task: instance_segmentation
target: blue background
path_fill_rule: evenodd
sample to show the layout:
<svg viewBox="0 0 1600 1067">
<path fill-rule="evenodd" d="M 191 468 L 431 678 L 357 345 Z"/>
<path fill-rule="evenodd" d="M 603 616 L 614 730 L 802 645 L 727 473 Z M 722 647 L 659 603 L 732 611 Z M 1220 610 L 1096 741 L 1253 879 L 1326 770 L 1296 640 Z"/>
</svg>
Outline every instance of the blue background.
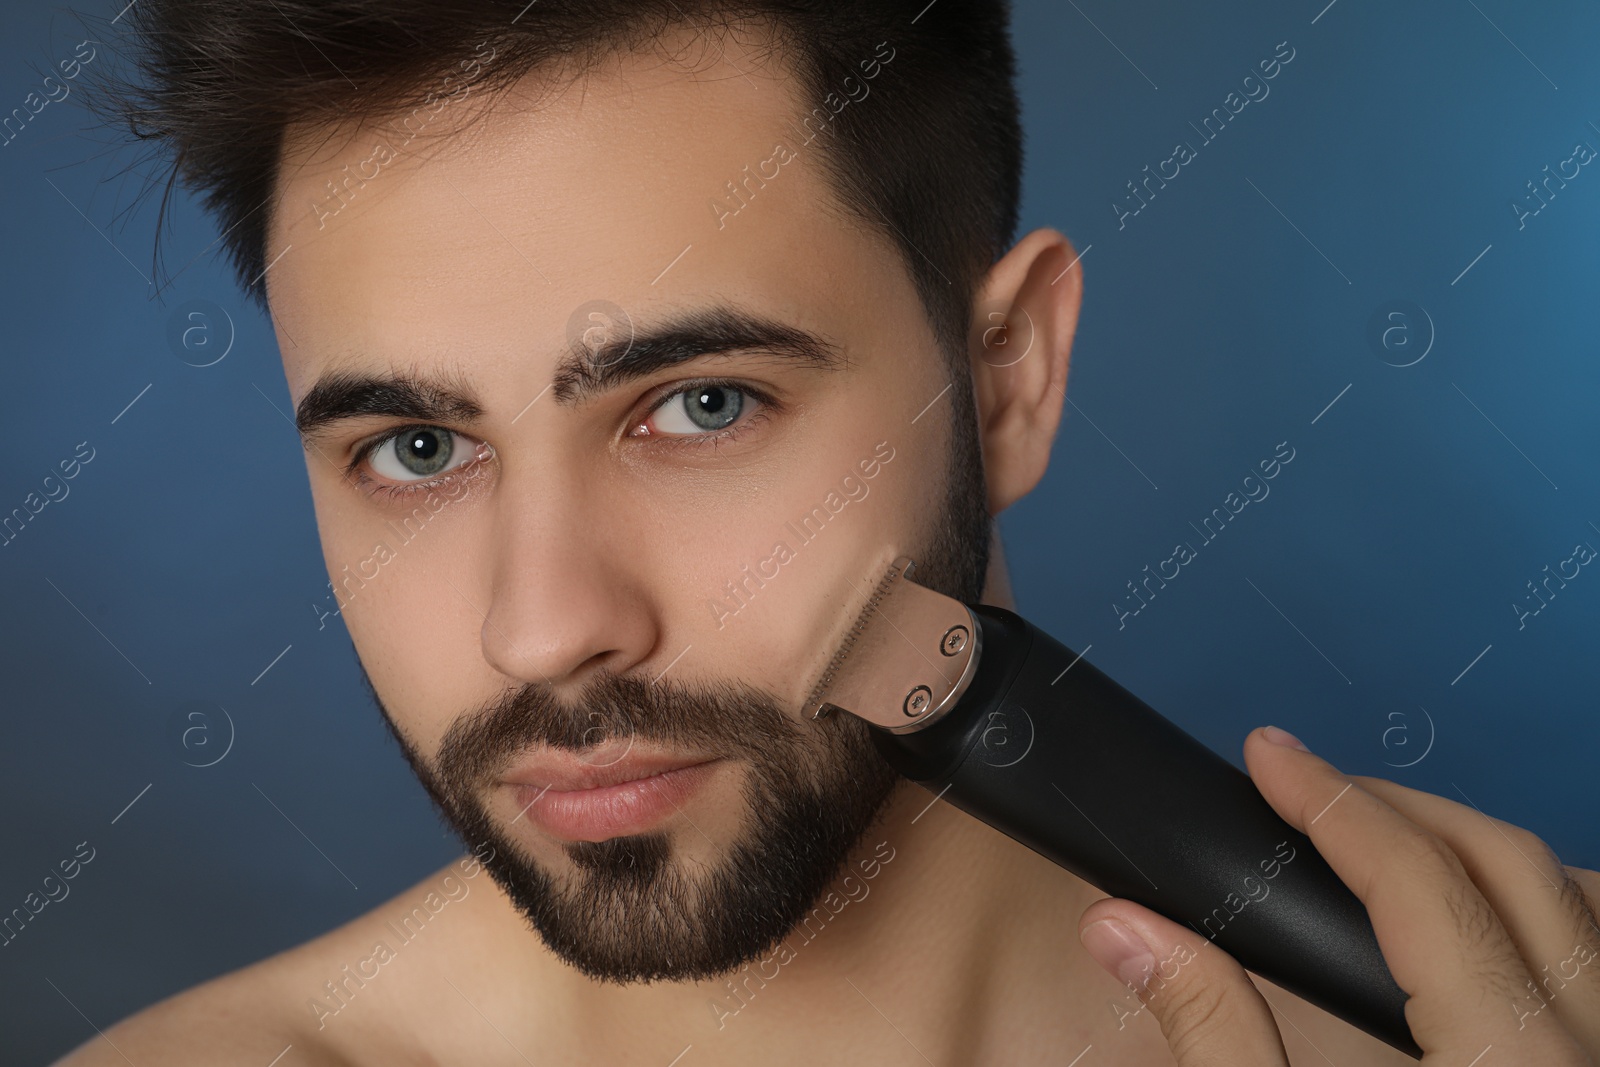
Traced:
<svg viewBox="0 0 1600 1067">
<path fill-rule="evenodd" d="M 1142 0 L 1020 3 L 1015 20 L 1028 146 L 1022 230 L 1053 224 L 1078 244 L 1086 287 L 1063 427 L 1045 483 L 1002 520 L 1021 611 L 1235 763 L 1249 728 L 1275 721 L 1348 772 L 1378 775 L 1465 802 L 1543 835 L 1569 864 L 1598 868 L 1595 692 L 1600 576 L 1587 567 L 1521 628 L 1511 605 L 1583 540 L 1600 547 L 1600 362 L 1595 359 L 1600 171 L 1587 167 L 1521 228 L 1510 204 L 1581 140 L 1600 147 L 1600 8 L 1580 2 L 1302 0 L 1205 7 Z M 85 839 L 96 857 L 0 956 L 0 1048 L 8 1063 L 42 1063 L 145 1004 L 318 934 L 372 907 L 457 855 L 362 689 L 346 632 L 316 624 L 327 581 L 274 338 L 206 248 L 217 234 L 190 199 L 179 199 L 169 256 L 176 279 L 164 304 L 147 299 L 154 211 L 127 211 L 138 182 L 71 101 L 46 107 L 0 155 L 7 462 L 0 470 L 0 513 L 9 513 L 85 440 L 96 456 L 1 554 L 0 912 L 9 912 Z M 62 11 L 8 3 L 0 52 L 0 112 L 15 106 L 83 35 Z M 174 319 L 191 300 L 211 300 L 236 327 L 226 359 L 190 367 L 167 339 Z M 1192 529 L 1285 440 L 1296 457 L 1209 545 Z M 1211 144 L 1192 130 L 1286 40 L 1295 57 Z M 1183 139 L 1197 157 L 1121 228 L 1113 204 Z M 1120 622 L 1115 604 L 1182 540 L 1198 554 L 1145 608 Z M 1368 337 L 1374 313 L 1400 299 L 1411 311 L 1389 350 Z M 228 331 L 212 311 L 213 344 Z"/>
</svg>

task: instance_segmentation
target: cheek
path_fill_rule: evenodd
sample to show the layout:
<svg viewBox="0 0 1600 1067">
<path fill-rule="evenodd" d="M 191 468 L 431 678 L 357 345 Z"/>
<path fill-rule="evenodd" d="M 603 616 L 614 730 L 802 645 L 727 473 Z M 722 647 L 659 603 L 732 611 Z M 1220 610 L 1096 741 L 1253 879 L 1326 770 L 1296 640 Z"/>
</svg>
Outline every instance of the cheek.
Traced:
<svg viewBox="0 0 1600 1067">
<path fill-rule="evenodd" d="M 483 619 L 445 580 L 464 592 L 472 587 L 462 563 L 478 550 L 466 541 L 471 524 L 447 528 L 451 507 L 446 507 L 407 543 L 398 527 L 400 516 L 352 505 L 324 486 L 314 483 L 313 496 L 330 589 L 324 584 L 316 601 L 319 611 L 337 609 L 363 667 L 387 710 L 411 742 L 431 756 L 452 719 L 494 684 L 480 645 Z"/>
<path fill-rule="evenodd" d="M 915 456 L 937 455 L 929 450 L 905 447 L 910 440 L 892 441 L 894 459 L 881 464 L 864 497 L 852 499 L 844 489 L 848 479 L 860 483 L 860 462 L 875 457 L 874 447 L 886 438 L 881 427 L 810 434 L 802 457 L 775 466 L 772 479 L 728 498 L 726 506 L 688 509 L 677 515 L 652 564 L 658 575 L 673 575 L 673 615 L 703 672 L 746 677 L 796 710 L 831 655 L 854 610 L 895 555 L 908 549 L 917 533 L 918 484 L 926 485 L 930 473 L 917 468 Z"/>
</svg>

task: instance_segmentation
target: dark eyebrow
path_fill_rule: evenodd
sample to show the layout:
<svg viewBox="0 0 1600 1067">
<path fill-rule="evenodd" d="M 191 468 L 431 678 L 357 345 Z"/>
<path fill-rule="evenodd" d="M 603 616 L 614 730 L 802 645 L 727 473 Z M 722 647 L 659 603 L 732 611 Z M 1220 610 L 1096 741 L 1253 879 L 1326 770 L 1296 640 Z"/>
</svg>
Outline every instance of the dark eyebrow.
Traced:
<svg viewBox="0 0 1600 1067">
<path fill-rule="evenodd" d="M 607 332 L 619 334 L 591 348 L 580 339 L 573 342 L 566 356 L 558 363 L 551 382 L 556 402 L 571 406 L 627 382 L 702 356 L 747 351 L 763 351 L 819 368 L 834 368 L 846 361 L 832 343 L 817 335 L 779 321 L 728 306 L 721 305 L 683 313 L 640 330 L 630 330 L 627 323 L 615 325 Z"/>
<path fill-rule="evenodd" d="M 346 419 L 364 416 L 384 416 L 409 419 L 422 423 L 448 423 L 469 424 L 482 417 L 484 410 L 467 387 L 456 376 L 434 377 L 415 375 L 376 375 L 362 372 L 334 371 L 318 379 L 297 406 L 295 424 L 303 439 L 309 439 L 331 424 Z"/>
<path fill-rule="evenodd" d="M 610 323 L 607 332 L 615 335 L 592 347 L 575 338 L 555 368 L 550 387 L 557 402 L 570 407 L 625 383 L 703 356 L 753 350 L 767 352 L 819 368 L 837 367 L 846 361 L 833 344 L 820 336 L 776 320 L 728 306 L 717 306 L 676 314 L 644 328 L 633 329 L 628 321 Z M 471 389 L 458 376 L 402 375 L 336 371 L 319 378 L 296 406 L 296 426 L 303 438 L 309 438 L 337 421 L 364 416 L 383 416 L 425 423 L 472 424 L 486 411 Z"/>
</svg>

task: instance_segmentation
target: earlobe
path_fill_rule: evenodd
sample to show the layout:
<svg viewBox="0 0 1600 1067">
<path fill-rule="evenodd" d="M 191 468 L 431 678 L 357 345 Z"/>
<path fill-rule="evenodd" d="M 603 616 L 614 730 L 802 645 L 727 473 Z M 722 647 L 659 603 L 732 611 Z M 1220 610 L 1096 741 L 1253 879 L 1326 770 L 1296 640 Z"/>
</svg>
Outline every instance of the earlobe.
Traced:
<svg viewBox="0 0 1600 1067">
<path fill-rule="evenodd" d="M 1044 227 L 1029 233 L 989 269 L 975 299 L 969 335 L 969 357 L 977 399 L 990 513 L 996 515 L 1033 489 L 1044 475 L 1064 404 L 1067 374 L 1082 292 L 1082 269 L 1077 252 L 1062 233 Z"/>
</svg>

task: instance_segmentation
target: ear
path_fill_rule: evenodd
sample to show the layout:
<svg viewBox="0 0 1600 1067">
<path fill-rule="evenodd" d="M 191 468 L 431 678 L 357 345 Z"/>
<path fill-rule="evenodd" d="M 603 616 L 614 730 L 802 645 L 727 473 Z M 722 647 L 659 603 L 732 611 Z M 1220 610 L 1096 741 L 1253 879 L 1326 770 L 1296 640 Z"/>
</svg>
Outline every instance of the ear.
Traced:
<svg viewBox="0 0 1600 1067">
<path fill-rule="evenodd" d="M 1082 292 L 1082 269 L 1075 249 L 1064 235 L 1054 229 L 1042 228 L 1030 232 L 988 271 L 975 298 L 968 348 L 977 404 L 990 514 L 995 516 L 1034 488 L 1045 474 L 1062 411 L 1071 346 L 1077 324 Z"/>
</svg>

